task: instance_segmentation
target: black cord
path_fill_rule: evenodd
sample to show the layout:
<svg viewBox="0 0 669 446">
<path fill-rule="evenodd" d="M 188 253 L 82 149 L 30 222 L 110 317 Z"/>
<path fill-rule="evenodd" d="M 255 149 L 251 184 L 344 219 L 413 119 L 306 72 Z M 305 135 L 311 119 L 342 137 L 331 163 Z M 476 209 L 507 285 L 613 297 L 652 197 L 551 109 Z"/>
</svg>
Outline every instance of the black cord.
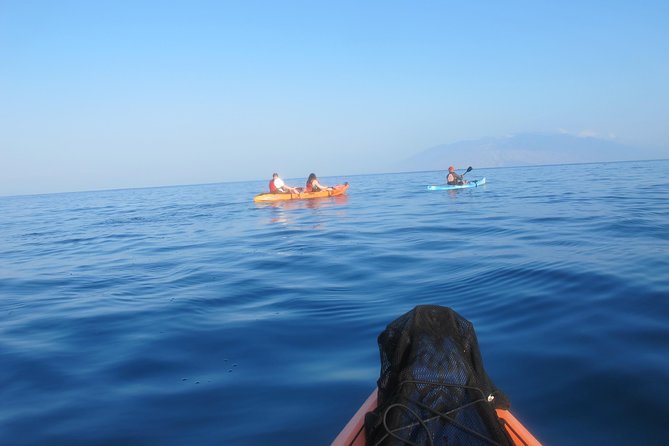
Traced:
<svg viewBox="0 0 669 446">
<path fill-rule="evenodd" d="M 399 403 L 395 403 L 386 408 L 383 415 L 383 425 L 386 430 L 386 434 L 373 446 L 378 446 L 389 436 L 401 441 L 410 446 L 425 446 L 423 445 L 419 445 L 405 438 L 399 436 L 394 433 L 395 432 L 402 429 L 391 430 L 387 423 L 387 417 L 390 410 L 396 407 L 399 408 L 404 409 L 410 413 L 426 431 L 429 446 L 434 446 L 432 435 L 426 424 L 417 413 L 407 406 Z"/>
<path fill-rule="evenodd" d="M 418 414 L 405 404 L 399 403 L 392 404 L 385 409 L 383 416 L 383 423 L 386 433 L 374 446 L 378 446 L 390 436 L 411 446 L 423 446 L 410 441 L 395 434 L 396 432 L 419 425 L 427 432 L 429 442 L 429 446 L 434 446 L 434 442 L 430 431 L 426 423 L 441 418 L 446 420 L 456 427 L 478 438 L 496 446 L 503 446 L 495 441 L 458 422 L 449 415 L 461 410 L 480 403 L 489 403 L 490 401 L 483 391 L 477 387 L 455 384 L 417 380 L 404 380 L 399 385 L 400 388 L 406 384 L 420 384 L 437 387 L 450 387 L 474 391 L 481 397 L 446 412 L 440 412 L 416 400 L 408 399 L 408 402 L 436 415 L 434 417 L 423 420 Z M 399 408 L 404 409 L 412 415 L 417 421 L 398 428 L 392 429 L 388 426 L 387 422 L 388 412 L 393 408 Z"/>
</svg>

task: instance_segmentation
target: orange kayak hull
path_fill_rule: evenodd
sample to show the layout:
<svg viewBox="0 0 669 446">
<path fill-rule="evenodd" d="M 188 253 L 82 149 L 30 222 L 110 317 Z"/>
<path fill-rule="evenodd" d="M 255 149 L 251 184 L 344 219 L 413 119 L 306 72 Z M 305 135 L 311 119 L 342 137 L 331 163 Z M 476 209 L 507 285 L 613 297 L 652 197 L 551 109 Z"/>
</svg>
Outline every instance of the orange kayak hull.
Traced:
<svg viewBox="0 0 669 446">
<path fill-rule="evenodd" d="M 302 192 L 298 194 L 284 193 L 265 193 L 259 194 L 254 197 L 254 202 L 272 202 L 292 200 L 297 200 L 332 197 L 342 195 L 347 191 L 349 187 L 348 183 L 335 186 L 332 190 L 328 190 L 316 192 Z"/>
<path fill-rule="evenodd" d="M 377 406 L 377 389 L 375 389 L 331 444 L 331 446 L 365 446 L 366 440 L 365 436 L 364 421 L 366 413 L 374 410 Z M 541 446 L 541 444 L 508 410 L 496 409 L 497 415 L 512 440 L 516 446 Z"/>
</svg>

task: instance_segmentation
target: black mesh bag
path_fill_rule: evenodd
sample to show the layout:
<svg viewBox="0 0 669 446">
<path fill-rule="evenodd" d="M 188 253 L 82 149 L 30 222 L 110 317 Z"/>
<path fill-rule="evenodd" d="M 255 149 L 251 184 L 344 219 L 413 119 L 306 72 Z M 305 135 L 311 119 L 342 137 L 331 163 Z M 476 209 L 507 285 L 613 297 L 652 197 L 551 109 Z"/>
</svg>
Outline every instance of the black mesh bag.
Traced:
<svg viewBox="0 0 669 446">
<path fill-rule="evenodd" d="M 408 445 L 456 445 L 463 446 L 486 445 L 513 445 L 495 413 L 495 408 L 509 408 L 509 402 L 505 395 L 496 388 L 484 370 L 476 336 L 473 325 L 450 308 L 432 305 L 418 306 L 389 324 L 378 338 L 381 357 L 381 371 L 378 383 L 378 408 L 366 414 L 365 425 L 367 445 L 399 446 Z"/>
</svg>

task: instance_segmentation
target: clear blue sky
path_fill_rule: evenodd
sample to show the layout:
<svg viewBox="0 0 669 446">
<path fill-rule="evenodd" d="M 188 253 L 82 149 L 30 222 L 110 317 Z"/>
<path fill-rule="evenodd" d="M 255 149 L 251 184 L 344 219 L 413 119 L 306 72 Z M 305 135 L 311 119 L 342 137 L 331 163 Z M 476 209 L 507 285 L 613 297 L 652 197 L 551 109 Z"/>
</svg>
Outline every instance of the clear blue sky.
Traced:
<svg viewBox="0 0 669 446">
<path fill-rule="evenodd" d="M 391 163 L 438 144 L 520 132 L 553 131 L 583 132 L 638 145 L 669 147 L 669 1 L 636 1 L 329 1 L 58 1 L 0 0 L 0 195 L 264 179 L 276 170 L 286 178 L 307 176 L 312 171 L 321 176 L 379 172 Z"/>
</svg>

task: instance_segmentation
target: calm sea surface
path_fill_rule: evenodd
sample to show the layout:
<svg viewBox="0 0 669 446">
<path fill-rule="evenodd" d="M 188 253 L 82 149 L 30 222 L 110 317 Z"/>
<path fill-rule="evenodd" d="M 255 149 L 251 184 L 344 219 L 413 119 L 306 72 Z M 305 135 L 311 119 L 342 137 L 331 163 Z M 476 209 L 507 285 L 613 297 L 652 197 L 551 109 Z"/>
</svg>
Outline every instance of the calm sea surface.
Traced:
<svg viewBox="0 0 669 446">
<path fill-rule="evenodd" d="M 325 184 L 350 181 L 347 197 L 269 205 L 254 205 L 252 196 L 266 188 L 266 181 L 0 198 L 0 445 L 328 445 L 376 385 L 380 367 L 376 337 L 388 323 L 419 304 L 449 305 L 475 325 L 488 375 L 510 397 L 514 414 L 546 445 L 666 445 L 669 433 L 669 161 L 472 170 L 466 177 L 487 177 L 487 186 L 457 191 L 428 192 L 425 185 L 443 183 L 444 172 L 322 178 Z"/>
</svg>

